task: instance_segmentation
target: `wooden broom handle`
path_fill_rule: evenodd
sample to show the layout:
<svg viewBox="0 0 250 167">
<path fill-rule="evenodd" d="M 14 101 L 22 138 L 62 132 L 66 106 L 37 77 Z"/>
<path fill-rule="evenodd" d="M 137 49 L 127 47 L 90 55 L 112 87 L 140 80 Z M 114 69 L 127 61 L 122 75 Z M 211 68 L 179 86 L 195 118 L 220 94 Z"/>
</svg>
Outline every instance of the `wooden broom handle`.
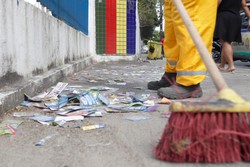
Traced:
<svg viewBox="0 0 250 167">
<path fill-rule="evenodd" d="M 215 85 L 217 89 L 217 91 L 220 91 L 225 88 L 229 88 L 228 87 L 221 73 L 215 63 L 212 57 L 204 43 L 196 28 L 193 23 L 184 6 L 181 0 L 173 0 L 174 3 L 185 25 L 196 47 L 207 69 L 210 74 Z"/>
</svg>

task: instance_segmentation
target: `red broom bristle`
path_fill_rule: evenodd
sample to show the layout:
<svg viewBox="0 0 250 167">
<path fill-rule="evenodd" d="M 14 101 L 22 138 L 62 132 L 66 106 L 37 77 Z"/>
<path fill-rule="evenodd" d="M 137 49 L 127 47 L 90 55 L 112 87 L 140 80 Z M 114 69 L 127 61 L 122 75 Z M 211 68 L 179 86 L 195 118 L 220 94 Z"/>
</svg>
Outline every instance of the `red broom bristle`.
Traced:
<svg viewBox="0 0 250 167">
<path fill-rule="evenodd" d="M 241 149 L 242 157 L 243 161 L 245 161 L 249 162 L 250 160 L 250 138 L 246 136 L 240 136 Z M 241 126 L 239 126 L 239 131 L 243 132 L 247 134 L 250 134 L 250 113 L 239 113 L 239 115 L 241 122 Z"/>
<path fill-rule="evenodd" d="M 161 139 L 153 152 L 156 158 L 162 160 L 172 162 L 208 162 L 213 163 L 232 162 L 245 161 L 249 161 L 250 159 L 250 114 L 244 115 L 241 121 L 239 118 L 238 113 L 228 113 L 218 112 L 214 113 L 202 112 L 195 113 L 189 112 L 183 112 L 175 113 L 174 111 L 171 115 L 168 123 L 165 128 Z"/>
</svg>

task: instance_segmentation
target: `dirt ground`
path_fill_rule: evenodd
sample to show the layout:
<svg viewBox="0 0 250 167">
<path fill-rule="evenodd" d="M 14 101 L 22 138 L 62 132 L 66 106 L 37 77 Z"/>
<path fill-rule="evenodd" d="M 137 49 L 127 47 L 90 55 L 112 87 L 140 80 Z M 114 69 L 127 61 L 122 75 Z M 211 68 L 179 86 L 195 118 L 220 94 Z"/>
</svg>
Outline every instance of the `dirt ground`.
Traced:
<svg viewBox="0 0 250 167">
<path fill-rule="evenodd" d="M 102 63 L 89 67 L 71 76 L 62 79 L 62 81 L 74 85 L 83 85 L 87 87 L 94 86 L 101 86 L 118 87 L 120 92 L 136 92 L 137 95 L 146 94 L 150 95 L 159 107 L 158 111 L 152 112 L 113 113 L 106 114 L 102 117 L 86 118 L 82 121 L 67 122 L 63 127 L 43 125 L 32 120 L 20 118 L 15 118 L 12 116 L 13 112 L 43 112 L 42 110 L 32 107 L 24 107 L 18 106 L 4 115 L 4 119 L 16 119 L 24 121 L 18 128 L 15 135 L 4 135 L 0 136 L 0 167 L 156 167 L 167 166 L 171 167 L 180 166 L 249 166 L 249 163 L 219 164 L 180 164 L 163 162 L 155 159 L 152 152 L 160 138 L 168 119 L 164 116 L 168 111 L 168 105 L 164 104 L 157 104 L 160 100 L 155 91 L 146 90 L 147 82 L 153 80 L 158 80 L 161 76 L 164 68 L 165 60 L 153 60 L 149 61 L 142 59 L 143 60 L 132 62 L 126 62 Z M 214 97 L 216 93 L 215 89 L 209 76 L 202 85 L 204 89 L 204 96 L 201 100 Z M 97 123 L 105 123 L 105 128 L 85 131 L 77 127 L 85 125 L 99 124 Z M 118 79 L 122 79 L 127 83 L 125 86 L 113 85 L 106 85 L 107 80 Z M 132 116 L 148 116 L 149 119 L 137 122 L 130 121 L 125 119 Z M 237 72 L 239 75 L 244 76 L 248 75 L 248 79 L 241 81 L 246 84 L 249 80 L 249 76 L 247 71 L 247 67 L 244 66 L 241 71 Z M 54 135 L 47 140 L 43 146 L 35 146 L 35 143 L 48 135 Z M 85 78 L 96 80 L 96 83 L 89 82 Z M 225 74 L 227 78 L 232 78 L 233 74 Z M 55 113 L 47 113 L 47 115 L 52 115 Z M 245 90 L 238 89 L 241 93 Z M 231 86 L 233 81 L 230 81 Z"/>
</svg>

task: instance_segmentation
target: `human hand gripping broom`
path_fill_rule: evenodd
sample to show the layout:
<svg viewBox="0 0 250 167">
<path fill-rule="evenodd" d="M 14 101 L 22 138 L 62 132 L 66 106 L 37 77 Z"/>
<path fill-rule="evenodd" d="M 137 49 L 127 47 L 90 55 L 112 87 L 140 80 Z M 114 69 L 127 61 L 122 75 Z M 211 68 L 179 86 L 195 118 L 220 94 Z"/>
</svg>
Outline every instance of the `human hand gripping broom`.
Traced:
<svg viewBox="0 0 250 167">
<path fill-rule="evenodd" d="M 161 160 L 173 162 L 204 162 L 215 163 L 245 161 L 250 161 L 250 103 L 241 98 L 236 92 L 228 87 L 199 34 L 192 22 L 185 8 L 180 0 L 173 0 L 174 3 L 191 37 L 194 42 L 199 53 L 218 91 L 218 100 L 215 102 L 194 102 L 196 103 L 175 102 L 170 105 L 170 110 L 172 113 L 162 135 L 161 139 L 153 152 L 156 158 Z"/>
</svg>

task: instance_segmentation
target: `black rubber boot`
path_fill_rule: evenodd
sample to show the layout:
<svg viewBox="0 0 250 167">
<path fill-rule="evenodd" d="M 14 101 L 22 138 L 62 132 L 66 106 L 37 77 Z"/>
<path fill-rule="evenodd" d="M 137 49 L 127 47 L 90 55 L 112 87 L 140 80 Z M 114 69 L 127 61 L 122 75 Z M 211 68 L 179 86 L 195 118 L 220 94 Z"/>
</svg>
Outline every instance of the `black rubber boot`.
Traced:
<svg viewBox="0 0 250 167">
<path fill-rule="evenodd" d="M 183 86 L 179 84 L 176 84 L 169 87 L 161 88 L 158 91 L 158 95 L 161 97 L 165 97 L 171 99 L 177 99 L 194 98 L 198 98 L 202 96 L 203 94 L 202 90 L 200 86 L 200 84 L 189 86 Z"/>
<path fill-rule="evenodd" d="M 153 90 L 157 90 L 164 87 L 168 87 L 175 83 L 176 77 L 176 73 L 167 73 L 165 72 L 160 81 L 152 81 L 148 83 L 148 89 Z"/>
</svg>

